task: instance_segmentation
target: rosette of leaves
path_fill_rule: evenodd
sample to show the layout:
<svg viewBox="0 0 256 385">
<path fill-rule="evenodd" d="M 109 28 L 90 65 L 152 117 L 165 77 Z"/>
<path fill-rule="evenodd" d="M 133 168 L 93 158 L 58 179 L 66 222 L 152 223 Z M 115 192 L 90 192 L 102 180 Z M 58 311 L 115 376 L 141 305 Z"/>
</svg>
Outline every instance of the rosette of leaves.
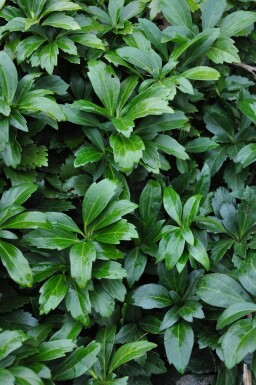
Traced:
<svg viewBox="0 0 256 385">
<path fill-rule="evenodd" d="M 184 147 L 168 135 L 157 135 L 160 132 L 182 127 L 188 122 L 186 116 L 178 111 L 172 115 L 173 111 L 168 105 L 168 97 L 169 91 L 163 87 L 157 85 L 147 88 L 133 97 L 134 91 L 139 82 L 136 76 L 130 76 L 121 82 L 111 67 L 100 61 L 89 62 L 89 70 L 88 75 L 95 92 L 105 108 L 103 108 L 87 100 L 76 101 L 71 105 L 65 105 L 64 110 L 67 117 L 71 122 L 89 125 L 100 128 L 110 134 L 109 141 L 110 149 L 106 148 L 104 142 L 98 133 L 93 134 L 88 131 L 88 136 L 94 145 L 78 150 L 75 166 L 81 166 L 98 161 L 104 158 L 104 154 L 116 169 L 115 163 L 121 171 L 126 172 L 130 171 L 142 160 L 145 167 L 158 173 L 160 167 L 168 167 L 163 158 L 161 165 L 161 158 L 158 151 L 175 156 L 180 159 L 189 159 Z M 143 120 L 139 126 L 135 128 L 135 120 L 149 115 L 164 115 L 163 119 L 156 119 L 155 121 Z M 88 120 L 87 115 L 83 115 L 83 112 L 91 112 L 109 120 L 101 123 L 97 120 Z M 76 111 L 80 111 L 80 119 L 76 116 Z M 114 162 L 109 156 L 113 151 Z M 152 126 L 152 131 L 150 136 L 150 130 L 149 126 Z M 154 139 L 153 143 L 149 142 Z"/>
<path fill-rule="evenodd" d="M 234 197 L 232 197 L 227 189 L 223 188 L 219 188 L 214 195 L 212 201 L 212 206 L 214 211 L 215 217 L 209 217 L 205 220 L 202 218 L 201 224 L 206 226 L 211 226 L 212 219 L 218 225 L 210 231 L 215 234 L 210 234 L 213 238 L 210 243 L 211 249 L 211 256 L 213 263 L 217 265 L 223 258 L 226 259 L 232 260 L 235 266 L 240 266 L 250 251 L 255 249 L 255 244 L 254 239 L 256 219 L 255 214 L 255 206 L 256 202 L 255 191 L 248 187 L 244 191 L 239 204 Z M 209 221 L 207 225 L 207 220 Z"/>
<path fill-rule="evenodd" d="M 166 211 L 176 225 L 168 225 L 162 230 L 163 236 L 160 242 L 156 260 L 158 262 L 165 260 L 167 269 L 172 269 L 175 265 L 180 272 L 184 268 L 188 260 L 189 260 L 193 267 L 196 261 L 200 264 L 208 271 L 210 267 L 210 262 L 207 254 L 206 247 L 202 242 L 200 238 L 200 232 L 193 226 L 197 221 L 197 216 L 200 207 L 200 203 L 202 196 L 198 195 L 191 196 L 183 205 L 180 197 L 173 188 L 170 186 L 164 188 L 163 195 L 163 204 Z"/>
<path fill-rule="evenodd" d="M 27 385 L 53 385 L 58 383 L 63 378 L 72 380 L 87 373 L 97 360 L 97 356 L 101 348 L 100 344 L 95 341 L 86 341 L 82 344 L 77 340 L 82 328 L 81 325 L 70 317 L 66 316 L 57 322 L 50 319 L 48 323 L 40 323 L 31 313 L 20 310 L 12 310 L 30 301 L 26 297 L 22 297 L 7 294 L 1 290 L 4 296 L 0 303 L 0 323 L 4 330 L 1 330 L 0 337 L 1 345 L 0 360 L 1 364 L 0 373 L 0 379 L 4 384 L 17 385 L 24 383 L 25 380 Z M 65 371 L 61 366 L 61 362 L 65 362 Z M 60 328 L 56 330 L 56 322 Z"/>
<path fill-rule="evenodd" d="M 256 293 L 254 285 L 255 275 L 255 256 L 251 251 L 241 266 L 237 271 L 226 270 L 225 273 L 212 273 L 206 275 L 199 280 L 197 287 L 197 294 L 210 308 L 215 309 L 215 319 L 217 319 L 216 329 L 223 332 L 219 340 L 219 345 L 223 354 L 221 358 L 228 369 L 232 369 L 246 357 L 248 353 L 253 353 L 255 349 L 254 346 L 255 332 L 255 321 L 254 314 L 256 307 L 253 299 Z M 218 308 L 226 309 L 223 312 L 219 311 Z"/>
<path fill-rule="evenodd" d="M 33 192 L 37 189 L 36 185 L 24 183 L 11 188 L 3 193 L 0 202 L 0 211 L 1 215 L 0 222 L 0 239 L 1 260 L 8 273 L 13 280 L 14 281 L 22 286 L 27 286 L 31 287 L 33 282 L 33 277 L 31 269 L 27 260 L 20 249 L 16 246 L 18 238 L 17 235 L 11 230 L 32 229 L 30 228 L 45 227 L 47 218 L 45 214 L 37 211 L 26 211 L 25 207 L 21 205 L 27 201 Z"/>
<path fill-rule="evenodd" d="M 4 18 L 7 22 L 1 29 L 2 36 L 10 34 L 9 39 L 5 45 L 12 50 L 19 63 L 25 62 L 29 62 L 32 67 L 40 67 L 46 70 L 51 75 L 55 67 L 57 66 L 59 53 L 65 59 L 73 63 L 80 63 L 80 57 L 76 44 L 101 50 L 105 49 L 103 42 L 95 35 L 103 29 L 100 24 L 81 15 L 75 18 L 76 11 L 81 9 L 80 5 L 70 1 L 42 0 L 35 1 L 31 4 L 25 1 L 16 0 L 17 7 L 9 5 L 4 6 L 0 13 L 0 17 Z M 15 47 L 12 46 L 12 34 L 20 32 L 17 38 Z M 29 36 L 19 41 L 25 34 Z"/>
<path fill-rule="evenodd" d="M 107 31 L 112 31 L 116 34 L 125 35 L 130 34 L 133 30 L 133 23 L 129 20 L 141 13 L 145 6 L 143 1 L 138 0 L 130 1 L 126 6 L 124 0 L 109 0 L 108 5 L 105 9 L 94 6 L 84 7 L 86 6 L 81 5 L 87 12 L 96 18 L 104 25 L 107 27 Z"/>
<path fill-rule="evenodd" d="M 47 213 L 48 228 L 35 230 L 25 236 L 26 243 L 40 249 L 61 250 L 68 249 L 68 262 L 56 263 L 37 263 L 34 268 L 35 280 L 38 282 L 50 277 L 43 285 L 40 290 L 41 295 L 39 301 L 41 314 L 46 314 L 57 307 L 66 296 L 66 306 L 74 318 L 79 320 L 87 326 L 90 320 L 91 307 L 103 317 L 108 317 L 114 312 L 115 299 L 124 301 L 126 290 L 121 280 L 126 276 L 126 272 L 117 260 L 123 258 L 123 254 L 114 246 L 124 240 L 130 240 L 138 237 L 135 227 L 122 217 L 134 211 L 138 206 L 126 199 L 121 199 L 122 186 L 116 181 L 105 179 L 97 183 L 93 183 L 88 189 L 84 197 L 82 206 L 83 230 L 79 228 L 71 218 L 64 214 L 51 212 Z M 62 273 L 67 271 L 68 276 Z"/>
<path fill-rule="evenodd" d="M 27 133 L 28 129 L 27 122 L 23 115 L 27 115 L 35 118 L 39 118 L 49 124 L 56 126 L 56 121 L 64 120 L 65 116 L 57 102 L 49 96 L 54 93 L 50 90 L 38 88 L 33 88 L 33 82 L 41 75 L 36 73 L 25 75 L 22 79 L 18 81 L 18 74 L 15 65 L 7 54 L 3 50 L 0 53 L 0 88 L 1 96 L 0 103 L 1 125 L 1 135 L 0 144 L 1 156 L 7 166 L 11 166 L 15 168 L 20 162 L 21 158 L 21 148 L 16 139 L 17 129 Z"/>
<path fill-rule="evenodd" d="M 204 314 L 202 310 L 202 306 L 199 302 L 199 298 L 195 294 L 197 281 L 203 274 L 202 270 L 194 271 L 188 275 L 186 267 L 180 274 L 176 268 L 171 271 L 167 271 L 163 264 L 159 264 L 158 267 L 159 284 L 151 283 L 140 286 L 129 296 L 129 302 L 146 310 L 153 309 L 162 309 L 170 307 L 164 316 L 156 316 L 148 319 L 148 321 L 142 319 L 141 324 L 145 327 L 147 322 L 151 324 L 146 331 L 151 332 L 154 326 L 158 331 L 158 333 L 164 332 L 165 350 L 169 363 L 174 365 L 180 373 L 184 373 L 190 359 L 194 343 L 194 333 L 191 324 L 194 318 L 200 319 L 204 318 Z"/>
</svg>

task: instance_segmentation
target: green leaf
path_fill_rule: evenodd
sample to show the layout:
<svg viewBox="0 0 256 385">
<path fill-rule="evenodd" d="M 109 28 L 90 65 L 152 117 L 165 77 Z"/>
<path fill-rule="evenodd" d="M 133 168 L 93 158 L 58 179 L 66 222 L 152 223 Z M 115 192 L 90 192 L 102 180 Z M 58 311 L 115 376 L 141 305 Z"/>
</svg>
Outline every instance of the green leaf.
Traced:
<svg viewBox="0 0 256 385">
<path fill-rule="evenodd" d="M 119 56 L 123 59 L 127 61 L 137 67 L 147 72 L 153 76 L 155 78 L 157 78 L 162 67 L 162 61 L 160 56 L 152 49 L 151 49 L 147 51 L 142 51 L 141 49 L 133 47 L 122 47 L 124 48 L 120 48 L 116 51 Z"/>
<path fill-rule="evenodd" d="M 198 261 L 208 272 L 210 268 L 210 263 L 206 250 L 204 246 L 199 239 L 195 238 L 193 246 L 189 244 L 187 245 L 189 253 L 196 261 Z"/>
<path fill-rule="evenodd" d="M 90 292 L 90 298 L 93 309 L 94 308 L 95 312 L 100 314 L 103 317 L 110 317 L 114 311 L 115 303 L 114 299 L 108 293 L 101 284 L 97 283 L 94 283 L 94 291 Z"/>
<path fill-rule="evenodd" d="M 177 263 L 182 255 L 185 245 L 185 241 L 181 234 L 181 232 L 179 228 L 178 230 L 174 231 L 169 234 L 168 241 L 165 251 L 165 256 L 166 268 L 169 270 L 173 268 Z"/>
<path fill-rule="evenodd" d="M 255 99 L 247 98 L 249 99 L 245 99 L 238 101 L 237 105 L 240 111 L 242 111 L 255 125 L 256 123 L 256 103 Z"/>
<path fill-rule="evenodd" d="M 47 218 L 45 214 L 40 212 L 34 211 L 30 211 L 32 212 L 24 212 L 15 216 L 15 217 L 8 220 L 2 225 L 1 224 L 1 228 L 16 229 L 25 229 L 43 227 L 46 225 Z"/>
<path fill-rule="evenodd" d="M 214 80 L 218 80 L 220 76 L 220 73 L 215 69 L 205 66 L 199 66 L 190 69 L 182 73 L 182 77 L 183 76 L 186 78 L 193 80 L 204 80 L 209 81 Z"/>
<path fill-rule="evenodd" d="M 146 309 L 163 308 L 171 305 L 171 298 L 170 298 L 168 290 L 163 286 L 156 284 L 146 284 L 136 289 L 131 298 L 134 305 L 141 307 L 144 309 Z"/>
<path fill-rule="evenodd" d="M 179 307 L 175 306 L 174 306 L 166 313 L 162 322 L 160 326 L 160 330 L 162 331 L 167 329 L 174 325 L 180 318 L 179 311 Z"/>
<path fill-rule="evenodd" d="M 92 84 L 93 88 L 95 92 L 110 115 L 113 116 L 115 110 L 117 105 L 120 88 L 120 82 L 118 78 L 112 68 L 101 61 L 91 61 L 88 65 L 89 69 L 88 76 Z"/>
<path fill-rule="evenodd" d="M 90 145 L 87 146 L 82 148 L 76 153 L 76 156 L 74 164 L 75 167 L 80 167 L 85 165 L 89 163 L 93 163 L 98 161 L 102 159 L 104 155 L 102 151 L 101 151 L 95 147 Z"/>
<path fill-rule="evenodd" d="M 94 236 L 94 239 L 98 241 L 103 243 L 114 244 L 119 244 L 121 240 L 130 240 L 133 238 L 138 238 L 138 234 L 134 225 L 130 223 L 126 222 L 128 221 L 123 219 L 115 223 L 97 231 Z"/>
<path fill-rule="evenodd" d="M 124 267 L 127 272 L 127 281 L 130 288 L 134 285 L 135 282 L 139 280 L 143 273 L 145 269 L 147 261 L 147 256 L 142 253 L 138 247 L 136 247 L 136 248 L 132 250 L 126 255 L 124 263 Z"/>
<path fill-rule="evenodd" d="M 38 351 L 34 358 L 36 360 L 44 362 L 45 361 L 49 361 L 64 357 L 66 353 L 67 353 L 73 350 L 76 346 L 72 340 L 68 339 L 61 339 L 57 340 L 45 342 L 44 342 L 39 346 Z"/>
<path fill-rule="evenodd" d="M 57 381 L 64 381 L 76 378 L 84 374 L 95 364 L 97 360 L 97 356 L 101 349 L 100 344 L 93 341 L 85 347 L 81 346 L 72 353 L 69 357 L 65 359 L 58 365 L 54 369 L 54 374 L 53 378 Z"/>
<path fill-rule="evenodd" d="M 112 25 L 115 26 L 117 25 L 120 18 L 121 12 L 124 5 L 124 0 L 109 0 L 108 8 L 108 12 L 110 16 L 112 21 Z"/>
<path fill-rule="evenodd" d="M 156 143 L 159 149 L 164 152 L 170 155 L 172 155 L 180 159 L 184 160 L 189 159 L 189 155 L 185 152 L 185 148 L 174 139 L 172 137 L 165 135 L 161 134 L 159 135 L 158 135 L 154 142 L 155 143 Z"/>
<path fill-rule="evenodd" d="M 2 368 L 0 368 L 0 379 L 1 383 L 5 384 L 6 385 L 14 385 L 15 383 L 15 379 L 11 372 L 6 369 Z"/>
<path fill-rule="evenodd" d="M 182 374 L 184 373 L 189 362 L 194 342 L 194 334 L 192 329 L 190 325 L 183 321 L 181 321 L 165 331 L 165 338 L 164 340 L 165 348 L 168 360 L 169 363 L 174 365 L 178 372 Z"/>
<path fill-rule="evenodd" d="M 23 331 L 13 330 L 5 330 L 0 333 L 0 358 L 1 360 L 8 356 L 11 353 L 22 346 L 23 343 L 27 338 Z"/>
<path fill-rule="evenodd" d="M 211 273 L 213 274 L 208 274 L 201 278 L 197 286 L 197 295 L 205 302 L 213 306 L 221 307 L 226 308 L 236 303 L 251 302 L 251 300 L 249 296 L 243 288 L 232 278 L 227 275 L 223 274 L 215 273 Z"/>
<path fill-rule="evenodd" d="M 18 185 L 13 187 L 12 187 L 4 192 L 1 198 L 0 204 L 1 208 L 3 207 L 7 207 L 16 205 L 19 206 L 21 205 L 28 200 L 33 193 L 37 190 L 37 186 L 35 184 L 29 183 L 22 183 Z"/>
<path fill-rule="evenodd" d="M 234 42 L 231 38 L 227 37 L 219 37 L 214 43 L 207 53 L 207 57 L 215 63 L 217 64 L 221 64 L 225 62 L 227 63 L 240 62 L 240 58 L 238 54 L 239 50 L 235 47 Z"/>
<path fill-rule="evenodd" d="M 72 317 L 83 324 L 86 328 L 90 323 L 90 321 L 91 305 L 89 295 L 87 289 L 80 289 L 76 283 L 75 282 L 71 283 L 70 281 L 67 294 L 65 300 L 67 310 L 71 313 Z"/>
<path fill-rule="evenodd" d="M 252 319 L 247 319 L 238 321 L 229 328 L 222 338 L 221 343 L 223 351 L 225 364 L 228 369 L 233 368 L 236 364 L 240 363 L 247 354 L 254 352 L 255 348 L 256 336 L 256 328 L 254 324 Z"/>
<path fill-rule="evenodd" d="M 73 245 L 78 242 L 79 242 L 78 238 L 69 231 L 61 230 L 63 229 L 56 227 L 50 230 L 41 230 L 39 229 L 31 232 L 23 237 L 29 244 L 38 248 L 53 249 L 61 250 L 69 247 Z"/>
<path fill-rule="evenodd" d="M 14 246 L 5 242 L 1 240 L 0 243 L 0 250 L 1 260 L 3 264 L 7 270 L 11 278 L 20 285 L 25 286 L 31 287 L 33 281 L 32 272 L 27 261 L 20 250 Z"/>
<path fill-rule="evenodd" d="M 186 148 L 186 151 L 193 153 L 201 153 L 215 148 L 219 145 L 209 138 L 205 137 L 201 137 L 196 139 L 195 139 L 188 143 L 185 148 Z"/>
<path fill-rule="evenodd" d="M 110 203 L 106 209 L 104 210 L 100 216 L 98 216 L 92 224 L 92 228 L 95 230 L 101 229 L 122 219 L 123 216 L 134 211 L 137 207 L 137 205 L 133 203 L 128 200 L 118 200 L 120 201 L 115 201 Z"/>
<path fill-rule="evenodd" d="M 111 326 L 100 328 L 96 336 L 96 341 L 101 345 L 101 349 L 99 355 L 98 354 L 98 359 L 100 363 L 101 369 L 104 375 L 106 375 L 108 370 L 108 367 L 112 352 L 114 347 L 116 330 L 116 326 L 112 325 Z"/>
<path fill-rule="evenodd" d="M 133 130 L 135 124 L 134 121 L 127 116 L 127 117 L 114 118 L 111 120 L 117 131 L 126 137 L 129 138 Z"/>
<path fill-rule="evenodd" d="M 40 307 L 40 314 L 48 314 L 52 310 L 56 308 L 64 298 L 67 293 L 68 289 L 68 283 L 66 278 L 64 274 L 59 274 L 51 277 L 43 284 L 39 291 L 40 293 L 39 301 Z"/>
<path fill-rule="evenodd" d="M 249 144 L 244 146 L 243 146 L 240 151 L 239 151 L 235 160 L 236 163 L 241 163 L 243 167 L 244 168 L 248 167 L 250 164 L 256 161 L 256 144 Z M 255 122 L 256 120 L 256 114 L 255 116 Z"/>
<path fill-rule="evenodd" d="M 60 12 L 67 11 L 75 11 L 81 9 L 80 5 L 76 4 L 75 3 L 68 0 L 66 1 L 58 1 L 57 3 L 52 1 L 51 2 L 46 8 L 42 15 L 43 16 L 45 16 L 50 13 L 55 12 L 62 11 Z"/>
<path fill-rule="evenodd" d="M 179 196 L 171 186 L 164 188 L 163 197 L 163 201 L 164 207 L 169 216 L 177 223 L 181 225 L 182 208 L 182 204 Z"/>
<path fill-rule="evenodd" d="M 60 12 L 58 13 L 54 13 L 49 16 L 43 21 L 42 26 L 49 26 L 57 28 L 59 28 L 67 30 L 76 30 L 80 29 L 80 28 L 79 24 L 75 21 L 73 17 L 67 16 L 64 12 Z"/>
<path fill-rule="evenodd" d="M 218 320 L 217 325 L 217 329 L 221 329 L 239 319 L 247 315 L 256 311 L 256 305 L 252 303 L 244 302 L 242 303 L 237 303 L 230 306 L 222 313 Z"/>
<path fill-rule="evenodd" d="M 214 0 L 208 0 L 203 4 L 202 17 L 202 26 L 204 30 L 208 28 L 210 28 L 215 27 L 218 22 L 222 16 L 226 7 L 227 3 L 226 0 L 221 0 L 217 2 Z"/>
<path fill-rule="evenodd" d="M 163 13 L 165 17 L 171 25 L 178 26 L 183 26 L 187 27 L 192 30 L 193 25 L 191 16 L 190 9 L 186 1 L 187 0 L 160 0 L 160 6 Z"/>
<path fill-rule="evenodd" d="M 138 164 L 143 155 L 143 151 L 145 148 L 144 143 L 138 135 L 131 135 L 130 138 L 127 138 L 122 135 L 115 133 L 113 133 L 110 137 L 109 141 L 111 146 L 113 150 L 114 156 L 115 161 L 120 168 L 122 172 L 127 172 L 133 169 L 134 165 Z"/>
<path fill-rule="evenodd" d="M 11 368 L 11 372 L 15 378 L 15 384 L 18 385 L 44 385 L 43 381 L 41 379 L 35 372 L 28 368 L 23 366 L 15 366 Z"/>
<path fill-rule="evenodd" d="M 140 214 L 144 225 L 145 227 L 152 222 L 154 222 L 158 215 L 161 208 L 162 202 L 162 195 L 161 186 L 159 182 L 153 180 L 149 180 L 143 190 L 140 196 L 139 205 Z"/>
<path fill-rule="evenodd" d="M 94 219 L 98 217 L 101 212 L 105 209 L 108 204 L 115 196 L 118 191 L 119 187 L 117 181 L 113 181 L 109 179 L 105 179 L 97 183 L 95 181 L 89 188 L 86 193 L 84 197 L 82 210 L 84 223 L 86 228 Z"/>
<path fill-rule="evenodd" d="M 154 47 L 167 59 L 168 58 L 168 54 L 166 45 L 162 44 L 161 40 L 163 35 L 159 28 L 155 25 L 155 23 L 145 18 L 145 19 L 140 18 L 139 21 L 140 25 L 141 25 L 146 36 L 151 42 Z"/>
<path fill-rule="evenodd" d="M 194 195 L 188 199 L 184 205 L 183 209 L 182 218 L 182 223 L 189 226 L 195 218 L 198 212 L 200 205 L 200 200 L 201 202 L 202 196 L 200 195 Z"/>
<path fill-rule="evenodd" d="M 0 54 L 0 86 L 2 90 L 5 100 L 9 103 L 11 103 L 15 95 L 18 83 L 18 76 L 16 68 L 13 62 L 7 54 L 3 51 L 1 51 Z"/>
<path fill-rule="evenodd" d="M 73 245 L 70 251 L 70 257 L 71 275 L 74 279 L 80 288 L 86 287 L 91 278 L 92 267 L 92 263 L 96 260 L 96 252 L 95 247 L 93 243 L 89 241 L 90 242 L 83 242 Z"/>
<path fill-rule="evenodd" d="M 18 45 L 16 49 L 17 49 L 17 57 L 20 62 L 22 62 L 26 59 L 31 56 L 31 54 L 39 48 L 46 40 L 44 37 L 40 36 L 31 36 L 22 40 Z"/>
<path fill-rule="evenodd" d="M 230 14 L 223 19 L 220 25 L 221 36 L 228 37 L 239 35 L 240 32 L 248 27 L 256 21 L 256 12 L 246 11 L 240 10 L 242 11 L 237 11 Z"/>
<path fill-rule="evenodd" d="M 102 278 L 109 279 L 117 280 L 118 279 L 123 279 L 126 275 L 126 271 L 122 267 L 120 263 L 113 261 L 96 261 L 93 267 L 93 272 L 92 274 L 93 278 L 102 279 Z"/>
<path fill-rule="evenodd" d="M 252 252 L 246 259 L 239 269 L 239 273 L 238 278 L 240 282 L 246 290 L 254 296 L 256 295 L 256 289 L 255 285 L 256 275 L 256 260 L 255 256 Z"/>
<path fill-rule="evenodd" d="M 125 344 L 118 349 L 113 356 L 110 363 L 109 368 L 109 373 L 111 373 L 116 369 L 127 362 L 136 358 L 140 357 L 148 351 L 156 347 L 157 345 L 153 343 L 145 341 L 140 341 L 136 342 L 133 342 Z"/>
</svg>

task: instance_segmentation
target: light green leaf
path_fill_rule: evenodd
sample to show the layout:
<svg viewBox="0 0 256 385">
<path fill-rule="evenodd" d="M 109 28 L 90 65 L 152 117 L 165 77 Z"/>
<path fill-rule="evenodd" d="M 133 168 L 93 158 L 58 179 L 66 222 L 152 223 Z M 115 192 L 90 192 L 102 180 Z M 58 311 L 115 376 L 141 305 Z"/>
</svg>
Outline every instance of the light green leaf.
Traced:
<svg viewBox="0 0 256 385">
<path fill-rule="evenodd" d="M 93 270 L 92 274 L 93 278 L 100 279 L 104 278 L 105 279 L 109 279 L 113 280 L 122 279 L 127 275 L 125 269 L 123 269 L 120 263 L 113 261 L 97 261 L 93 266 Z"/>
<path fill-rule="evenodd" d="M 209 258 L 207 254 L 207 252 L 204 246 L 199 239 L 195 238 L 194 243 L 193 245 L 187 245 L 189 253 L 197 262 L 199 262 L 208 272 L 210 268 L 210 263 Z"/>
<path fill-rule="evenodd" d="M 180 225 L 181 225 L 182 207 L 182 205 L 181 200 L 179 196 L 171 186 L 164 188 L 163 197 L 163 201 L 164 207 L 169 216 L 176 222 Z"/>
<path fill-rule="evenodd" d="M 120 48 L 116 51 L 119 56 L 123 59 L 127 61 L 131 64 L 147 72 L 153 76 L 155 78 L 157 78 L 162 67 L 162 60 L 160 56 L 152 49 L 148 51 L 142 51 L 141 49 L 133 47 L 122 47 L 124 48 Z"/>
<path fill-rule="evenodd" d="M 98 161 L 102 159 L 104 155 L 104 153 L 95 147 L 91 145 L 88 145 L 88 146 L 81 148 L 76 154 L 76 156 L 74 164 L 75 167 L 80 167 L 85 165 L 89 163 L 93 163 Z"/>
<path fill-rule="evenodd" d="M 107 208 L 103 211 L 101 215 L 95 219 L 94 223 L 92 223 L 92 229 L 97 230 L 107 226 L 120 220 L 125 215 L 129 213 L 134 211 L 138 206 L 135 204 L 127 200 L 118 200 L 120 201 L 115 201 L 110 203 Z"/>
<path fill-rule="evenodd" d="M 214 80 L 218 80 L 220 76 L 220 74 L 217 70 L 210 67 L 204 66 L 199 66 L 190 69 L 182 73 L 182 77 L 183 76 L 186 78 L 193 80 L 204 80 L 209 81 Z"/>
<path fill-rule="evenodd" d="M 34 211 L 30 211 L 32 212 L 25 212 L 17 215 L 9 220 L 8 220 L 1 225 L 1 228 L 16 229 L 27 229 L 32 228 L 45 227 L 46 226 L 47 218 L 45 214 L 40 212 Z"/>
<path fill-rule="evenodd" d="M 13 330 L 5 330 L 0 333 L 0 358 L 1 360 L 8 356 L 11 353 L 22 346 L 23 343 L 27 338 L 24 332 L 23 331 Z"/>
<path fill-rule="evenodd" d="M 240 32 L 248 27 L 256 21 L 256 12 L 246 11 L 240 10 L 242 11 L 239 11 L 233 12 L 224 18 L 221 23 L 220 26 L 221 35 L 224 37 L 229 37 L 238 35 L 239 33 Z"/>
<path fill-rule="evenodd" d="M 126 222 L 128 221 L 123 219 L 119 221 L 95 232 L 94 239 L 100 242 L 110 244 L 119 244 L 121 240 L 130 240 L 133 238 L 138 238 L 138 234 L 134 225 L 130 223 Z"/>
<path fill-rule="evenodd" d="M 134 165 L 138 164 L 143 155 L 143 151 L 145 148 L 144 143 L 138 135 L 131 135 L 130 138 L 127 138 L 122 135 L 115 133 L 113 133 L 109 139 L 111 147 L 112 147 L 115 161 L 120 168 L 122 172 L 126 172 L 131 171 Z"/>
<path fill-rule="evenodd" d="M 207 57 L 215 63 L 217 64 L 221 64 L 225 62 L 228 63 L 240 62 L 239 52 L 237 48 L 235 47 L 234 42 L 231 38 L 227 37 L 219 37 L 214 43 L 207 53 Z"/>
<path fill-rule="evenodd" d="M 39 291 L 40 293 L 39 301 L 40 307 L 40 314 L 48 314 L 52 310 L 56 308 L 64 298 L 67 293 L 68 289 L 68 283 L 66 278 L 64 274 L 59 274 L 51 277 L 43 284 Z"/>
<path fill-rule="evenodd" d="M 255 99 L 247 98 L 249 99 L 245 99 L 238 101 L 237 105 L 240 111 L 242 111 L 255 125 L 256 123 L 256 101 Z"/>
<path fill-rule="evenodd" d="M 41 343 L 38 349 L 38 353 L 34 356 L 34 359 L 40 361 L 44 362 L 45 361 L 49 361 L 64 357 L 66 353 L 67 353 L 73 350 L 76 346 L 74 342 L 70 339 L 57 339 L 59 340 L 55 340 Z"/>
<path fill-rule="evenodd" d="M 89 241 L 90 242 L 83 242 L 73 245 L 70 251 L 70 257 L 71 275 L 74 279 L 80 288 L 85 288 L 88 283 L 91 279 L 92 265 L 96 258 L 96 252 L 95 247 L 93 243 Z"/>
<path fill-rule="evenodd" d="M 91 61 L 88 65 L 89 69 L 88 76 L 92 84 L 93 88 L 95 92 L 110 115 L 113 116 L 116 108 L 119 94 L 120 90 L 120 82 L 117 76 L 113 70 L 110 66 L 106 66 L 106 64 L 101 61 Z"/>
<path fill-rule="evenodd" d="M 140 341 L 136 342 L 133 342 L 122 345 L 115 353 L 112 358 L 109 367 L 109 373 L 113 372 L 116 369 L 127 362 L 134 359 L 139 357 L 146 353 L 148 351 L 156 347 L 157 346 L 156 344 L 145 341 Z"/>
<path fill-rule="evenodd" d="M 182 255 L 185 245 L 185 239 L 182 237 L 180 229 L 177 230 L 170 233 L 168 238 L 168 242 L 165 249 L 165 256 L 166 268 L 169 270 L 173 268 L 177 263 Z"/>
<path fill-rule="evenodd" d="M 67 358 L 62 361 L 59 365 L 55 366 L 53 379 L 57 381 L 64 381 L 72 379 L 79 377 L 88 371 L 96 362 L 98 353 L 100 352 L 101 346 L 98 342 L 97 344 L 94 340 L 85 347 L 81 346 L 77 349 Z"/>
<path fill-rule="evenodd" d="M 161 134 L 160 133 L 154 141 L 157 145 L 160 150 L 170 155 L 172 155 L 180 159 L 184 160 L 189 159 L 189 155 L 185 152 L 185 148 L 174 139 L 170 136 Z"/>
<path fill-rule="evenodd" d="M 17 88 L 18 82 L 18 76 L 16 68 L 13 62 L 7 54 L 3 51 L 1 51 L 0 54 L 0 86 L 2 90 L 5 100 L 9 103 L 11 103 L 14 97 Z"/>
<path fill-rule="evenodd" d="M 117 131 L 126 137 L 129 138 L 133 130 L 135 124 L 134 121 L 127 116 L 127 117 L 114 118 L 111 120 Z"/>
<path fill-rule="evenodd" d="M 31 287 L 33 281 L 32 272 L 27 261 L 20 250 L 14 246 L 3 241 L 0 241 L 0 252 L 1 260 L 3 264 L 7 270 L 11 278 L 20 285 L 25 286 Z"/>
<path fill-rule="evenodd" d="M 43 21 L 42 26 L 50 26 L 67 30 L 76 30 L 80 29 L 80 28 L 79 24 L 75 21 L 73 17 L 69 16 L 68 16 L 63 12 L 57 12 L 59 13 L 54 13 L 49 16 Z"/>
<path fill-rule="evenodd" d="M 75 282 L 71 283 L 70 281 L 69 286 L 69 288 L 66 296 L 65 301 L 67 309 L 71 314 L 73 318 L 80 322 L 86 327 L 90 324 L 90 320 L 91 306 L 90 300 L 88 292 L 88 289 L 80 289 L 76 283 Z"/>
<path fill-rule="evenodd" d="M 24 61 L 27 58 L 45 42 L 46 42 L 46 39 L 44 37 L 40 36 L 31 36 L 22 40 L 18 45 L 16 49 L 17 49 L 17 57 L 19 61 L 20 62 Z"/>
<path fill-rule="evenodd" d="M 109 179 L 105 179 L 97 183 L 95 181 L 89 188 L 86 193 L 84 197 L 82 210 L 84 223 L 86 228 L 94 219 L 98 217 L 101 212 L 105 209 L 108 204 L 115 196 L 119 189 L 117 181 L 113 181 Z"/>
</svg>

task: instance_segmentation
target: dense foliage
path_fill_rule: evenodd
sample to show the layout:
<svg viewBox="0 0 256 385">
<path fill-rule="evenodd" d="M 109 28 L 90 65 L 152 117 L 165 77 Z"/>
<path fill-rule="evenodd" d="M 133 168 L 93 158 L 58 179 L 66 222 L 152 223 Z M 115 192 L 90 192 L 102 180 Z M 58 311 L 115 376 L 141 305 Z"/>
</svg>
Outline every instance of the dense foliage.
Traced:
<svg viewBox="0 0 256 385">
<path fill-rule="evenodd" d="M 2 47 L 0 54 L 0 162 L 1 166 L 0 235 L 1 282 L 0 313 L 0 383 L 6 385 L 49 385 L 60 384 L 83 385 L 149 385 L 162 378 L 167 370 L 174 377 L 179 373 L 213 373 L 215 385 L 235 385 L 241 383 L 241 366 L 244 361 L 256 377 L 256 240 L 256 194 L 255 173 L 256 151 L 256 112 L 255 63 L 256 35 L 253 28 L 256 21 L 255 0 L 201 0 L 97 0 L 0 0 L 0 32 Z"/>
</svg>

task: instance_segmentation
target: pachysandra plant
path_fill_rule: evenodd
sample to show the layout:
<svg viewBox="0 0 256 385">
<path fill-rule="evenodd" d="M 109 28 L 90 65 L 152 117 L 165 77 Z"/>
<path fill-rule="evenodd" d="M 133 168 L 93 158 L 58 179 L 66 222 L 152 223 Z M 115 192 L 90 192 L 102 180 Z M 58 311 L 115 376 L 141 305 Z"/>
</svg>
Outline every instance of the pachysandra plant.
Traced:
<svg viewBox="0 0 256 385">
<path fill-rule="evenodd" d="M 256 14 L 254 0 L 229 1 L 225 0 L 0 0 L 0 208 L 0 383 L 5 385 L 153 385 L 178 380 L 184 375 L 202 375 L 202 381 L 208 381 L 210 373 L 214 385 L 239 385 L 244 371 L 256 382 L 255 271 L 256 198 L 255 169 L 256 156 L 255 31 Z"/>
</svg>

